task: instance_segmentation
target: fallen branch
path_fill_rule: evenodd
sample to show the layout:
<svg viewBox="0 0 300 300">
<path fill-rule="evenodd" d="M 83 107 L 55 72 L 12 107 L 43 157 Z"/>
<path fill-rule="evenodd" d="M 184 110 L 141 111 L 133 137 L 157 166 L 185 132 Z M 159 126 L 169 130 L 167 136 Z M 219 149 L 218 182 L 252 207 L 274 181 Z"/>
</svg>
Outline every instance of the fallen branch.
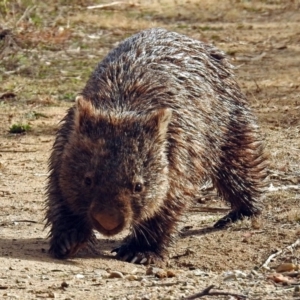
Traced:
<svg viewBox="0 0 300 300">
<path fill-rule="evenodd" d="M 269 256 L 267 260 L 266 259 L 265 263 L 260 267 L 265 269 L 267 270 L 271 270 L 270 269 L 268 266 L 268 265 L 273 258 L 279 255 L 284 251 L 282 250 L 280 250 L 275 253 Z"/>
<path fill-rule="evenodd" d="M 269 256 L 267 260 L 266 259 L 265 263 L 260 267 L 266 269 L 266 270 L 270 270 L 270 267 L 269 269 L 268 265 L 272 259 L 284 252 L 285 250 L 289 250 L 292 251 L 294 247 L 298 246 L 299 244 L 300 246 L 300 239 L 298 239 L 298 240 L 289 246 L 288 246 L 284 249 L 279 250 L 275 253 Z"/>
<path fill-rule="evenodd" d="M 186 300 L 191 300 L 203 297 L 204 296 L 232 296 L 237 298 L 238 299 L 246 299 L 246 297 L 245 295 L 228 292 L 214 291 L 212 291 L 210 290 L 214 288 L 214 285 L 210 285 L 210 286 L 206 288 L 201 292 L 194 294 L 183 299 Z"/>
<path fill-rule="evenodd" d="M 286 247 L 286 249 L 291 251 L 294 249 L 291 249 L 299 245 L 300 245 L 300 239 L 297 239 L 299 240 L 295 240 L 297 241 L 295 242 L 289 246 Z"/>
<path fill-rule="evenodd" d="M 21 220 L 14 220 L 11 222 L 22 223 L 35 223 L 35 224 L 39 223 L 39 222 L 32 220 L 23 219 Z"/>
</svg>

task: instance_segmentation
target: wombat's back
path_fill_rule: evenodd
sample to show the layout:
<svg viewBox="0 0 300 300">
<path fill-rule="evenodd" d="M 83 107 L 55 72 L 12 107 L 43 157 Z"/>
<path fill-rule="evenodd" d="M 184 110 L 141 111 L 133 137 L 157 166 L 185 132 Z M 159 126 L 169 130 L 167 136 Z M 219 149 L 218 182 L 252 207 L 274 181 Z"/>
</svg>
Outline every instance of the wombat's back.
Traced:
<svg viewBox="0 0 300 300">
<path fill-rule="evenodd" d="M 252 115 L 247 107 L 245 98 L 233 77 L 232 67 L 225 57 L 223 52 L 212 46 L 180 34 L 162 29 L 150 29 L 141 32 L 123 41 L 99 64 L 89 80 L 82 93 L 83 97 L 93 102 L 96 107 L 100 107 L 109 111 L 133 111 L 137 113 L 152 111 L 161 108 L 168 107 L 172 109 L 172 120 L 169 127 L 169 159 L 174 172 L 170 174 L 177 181 L 178 176 L 183 178 L 180 190 L 184 192 L 184 197 L 195 192 L 201 182 L 214 171 L 213 167 L 219 166 L 223 147 L 228 143 L 227 137 L 231 135 L 240 135 L 239 130 L 243 131 L 239 124 L 241 119 L 245 119 L 256 128 Z"/>
<path fill-rule="evenodd" d="M 224 53 L 212 46 L 179 34 L 161 29 L 150 29 L 141 32 L 123 41 L 114 49 L 109 54 L 97 67 L 87 84 L 82 94 L 89 99 L 97 106 L 110 109 L 137 111 L 153 110 L 162 107 L 170 107 L 176 109 L 192 109 L 191 115 L 195 115 L 193 110 L 202 111 L 207 115 L 207 111 L 217 106 L 217 102 L 222 102 L 222 98 L 229 98 L 239 97 L 238 102 L 244 101 L 241 94 L 235 95 L 238 91 L 231 71 L 232 67 L 225 58 Z"/>
</svg>

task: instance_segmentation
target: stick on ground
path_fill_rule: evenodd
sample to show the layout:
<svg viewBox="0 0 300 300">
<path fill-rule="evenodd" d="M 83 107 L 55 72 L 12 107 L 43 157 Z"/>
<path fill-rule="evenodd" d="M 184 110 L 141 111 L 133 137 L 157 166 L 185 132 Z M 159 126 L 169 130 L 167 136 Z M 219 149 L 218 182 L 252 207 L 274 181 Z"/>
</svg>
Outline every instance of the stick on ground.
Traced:
<svg viewBox="0 0 300 300">
<path fill-rule="evenodd" d="M 206 288 L 201 292 L 194 294 L 183 299 L 186 300 L 191 300 L 203 297 L 204 296 L 232 296 L 237 298 L 238 299 L 246 299 L 246 296 L 241 294 L 238 294 L 230 292 L 214 291 L 213 292 L 211 291 L 214 287 L 214 285 L 210 285 L 210 286 Z"/>
<path fill-rule="evenodd" d="M 279 250 L 275 253 L 269 256 L 267 260 L 266 259 L 265 263 L 260 267 L 265 269 L 267 270 L 271 269 L 268 266 L 268 265 L 273 258 L 279 255 L 285 250 L 287 250 L 292 251 L 296 246 L 300 245 L 300 239 L 298 239 L 298 240 L 289 246 L 288 246 L 284 249 Z"/>
</svg>

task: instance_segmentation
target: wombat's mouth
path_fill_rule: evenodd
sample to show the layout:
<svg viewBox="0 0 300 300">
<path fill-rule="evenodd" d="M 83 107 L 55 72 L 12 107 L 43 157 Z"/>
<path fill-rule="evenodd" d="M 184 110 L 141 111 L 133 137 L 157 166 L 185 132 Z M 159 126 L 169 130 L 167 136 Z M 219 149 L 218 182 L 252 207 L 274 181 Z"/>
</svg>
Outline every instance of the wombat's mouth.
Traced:
<svg viewBox="0 0 300 300">
<path fill-rule="evenodd" d="M 99 213 L 95 214 L 92 214 L 92 218 L 93 224 L 95 229 L 104 235 L 109 236 L 111 236 L 117 234 L 122 231 L 125 226 L 125 222 L 123 218 L 119 215 L 111 215 L 104 213 Z"/>
</svg>

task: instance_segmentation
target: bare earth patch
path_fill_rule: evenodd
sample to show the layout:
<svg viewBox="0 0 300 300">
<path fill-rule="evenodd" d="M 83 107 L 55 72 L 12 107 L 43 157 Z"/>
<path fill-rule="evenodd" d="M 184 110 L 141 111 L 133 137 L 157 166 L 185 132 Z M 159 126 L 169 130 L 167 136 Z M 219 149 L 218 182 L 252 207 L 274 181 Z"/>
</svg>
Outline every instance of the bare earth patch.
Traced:
<svg viewBox="0 0 300 300">
<path fill-rule="evenodd" d="M 21 0 L 0 2 L 0 233 L 0 299 L 7 299 L 175 299 L 184 299 L 214 284 L 213 292 L 222 292 L 229 295 L 206 295 L 201 299 L 300 299 L 300 67 L 300 1 L 175 1 L 171 0 L 130 2 L 126 1 L 100 8 L 87 9 L 89 5 L 111 4 L 111 1 L 54 1 L 50 4 Z M 48 256 L 47 230 L 44 230 L 44 197 L 47 174 L 47 161 L 58 124 L 98 61 L 119 41 L 139 30 L 155 26 L 164 27 L 214 44 L 226 52 L 236 67 L 236 76 L 256 115 L 265 137 L 270 162 L 269 183 L 264 202 L 265 210 L 259 220 L 244 220 L 224 230 L 214 230 L 211 225 L 225 213 L 226 206 L 213 191 L 207 190 L 182 217 L 176 242 L 171 246 L 164 270 L 117 261 L 110 251 L 121 243 L 126 234 L 108 240 L 99 234 L 97 248 L 80 252 L 76 258 L 65 261 L 55 260 Z M 23 133 L 15 134 L 9 132 L 11 128 L 21 127 Z"/>
</svg>

